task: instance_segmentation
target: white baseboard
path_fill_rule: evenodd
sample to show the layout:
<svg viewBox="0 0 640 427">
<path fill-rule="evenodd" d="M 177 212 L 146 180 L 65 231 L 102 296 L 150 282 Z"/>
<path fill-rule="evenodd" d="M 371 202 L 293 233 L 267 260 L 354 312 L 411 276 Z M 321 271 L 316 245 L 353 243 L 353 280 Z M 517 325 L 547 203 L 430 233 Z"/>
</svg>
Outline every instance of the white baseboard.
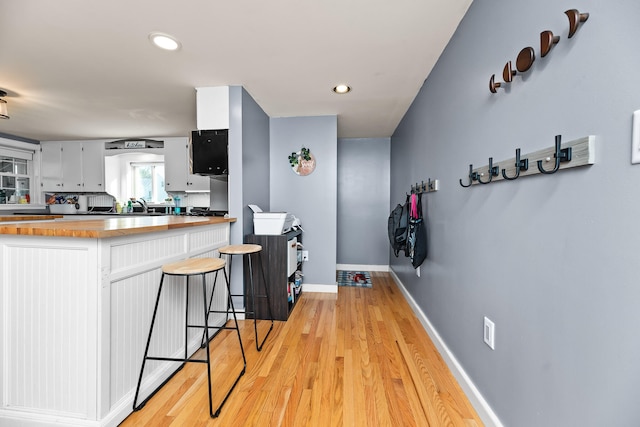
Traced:
<svg viewBox="0 0 640 427">
<path fill-rule="evenodd" d="M 388 270 L 402 293 L 428 334 L 454 376 L 458 382 L 471 403 L 486 426 L 503 427 L 502 423 L 462 367 L 453 354 L 448 348 L 421 308 L 417 304 L 415 300 L 408 292 L 392 268 Z"/>
<path fill-rule="evenodd" d="M 368 271 L 385 272 L 389 272 L 389 265 L 369 265 L 347 264 L 337 264 L 337 270 L 350 271 Z"/>
<path fill-rule="evenodd" d="M 338 293 L 338 288 L 337 284 L 309 284 L 303 283 L 302 287 L 302 291 L 305 292 L 329 293 Z"/>
</svg>

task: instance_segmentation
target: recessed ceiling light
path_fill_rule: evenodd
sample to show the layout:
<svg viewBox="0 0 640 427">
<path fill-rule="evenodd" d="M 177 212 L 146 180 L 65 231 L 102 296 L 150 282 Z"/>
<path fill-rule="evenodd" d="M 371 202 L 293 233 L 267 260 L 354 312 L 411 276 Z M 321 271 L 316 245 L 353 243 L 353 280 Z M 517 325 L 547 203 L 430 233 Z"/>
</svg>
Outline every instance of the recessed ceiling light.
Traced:
<svg viewBox="0 0 640 427">
<path fill-rule="evenodd" d="M 343 94 L 347 93 L 351 91 L 351 87 L 345 84 L 339 84 L 333 88 L 333 91 L 338 94 Z"/>
<path fill-rule="evenodd" d="M 156 32 L 149 34 L 149 38 L 152 43 L 156 46 L 162 49 L 167 50 L 174 51 L 179 49 L 181 45 L 173 36 L 163 33 Z"/>
</svg>

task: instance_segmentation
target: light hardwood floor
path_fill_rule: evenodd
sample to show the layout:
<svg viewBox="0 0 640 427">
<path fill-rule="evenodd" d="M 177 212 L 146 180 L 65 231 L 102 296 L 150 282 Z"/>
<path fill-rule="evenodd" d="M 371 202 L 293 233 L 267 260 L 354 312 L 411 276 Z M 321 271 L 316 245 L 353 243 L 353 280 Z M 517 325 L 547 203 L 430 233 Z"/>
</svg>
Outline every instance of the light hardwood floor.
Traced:
<svg viewBox="0 0 640 427">
<path fill-rule="evenodd" d="M 247 359 L 247 370 L 216 419 L 209 418 L 206 365 L 190 363 L 156 394 L 143 409 L 130 415 L 120 426 L 319 426 L 420 426 L 454 426 L 475 427 L 483 425 L 421 325 L 388 273 L 373 272 L 373 289 L 340 287 L 337 294 L 308 293 L 303 295 L 287 322 L 277 322 L 261 352 L 256 352 L 252 320 L 240 321 L 243 341 Z M 222 331 L 211 344 L 212 377 L 214 392 L 214 410 L 241 368 L 241 359 L 235 331 Z M 266 331 L 267 321 L 258 325 Z"/>
</svg>

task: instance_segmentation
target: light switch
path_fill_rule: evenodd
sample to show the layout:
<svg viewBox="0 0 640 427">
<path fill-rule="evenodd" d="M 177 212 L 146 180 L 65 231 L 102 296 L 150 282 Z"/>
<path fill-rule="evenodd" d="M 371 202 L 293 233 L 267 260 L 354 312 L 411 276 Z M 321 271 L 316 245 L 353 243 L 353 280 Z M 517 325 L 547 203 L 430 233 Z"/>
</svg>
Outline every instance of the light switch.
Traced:
<svg viewBox="0 0 640 427">
<path fill-rule="evenodd" d="M 495 326 L 494 322 L 488 319 L 485 315 L 484 320 L 484 331 L 483 329 L 484 342 L 493 350 L 495 350 Z"/>
</svg>

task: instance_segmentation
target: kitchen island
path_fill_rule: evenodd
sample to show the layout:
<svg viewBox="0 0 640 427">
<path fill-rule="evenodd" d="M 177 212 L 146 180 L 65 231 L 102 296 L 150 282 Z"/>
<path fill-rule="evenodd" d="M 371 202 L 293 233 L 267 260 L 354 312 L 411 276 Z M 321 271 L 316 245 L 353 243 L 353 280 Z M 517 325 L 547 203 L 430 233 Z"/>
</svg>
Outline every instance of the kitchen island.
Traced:
<svg viewBox="0 0 640 427">
<path fill-rule="evenodd" d="M 203 217 L 158 216 L 154 217 L 131 217 L 74 221 L 41 220 L 32 222 L 0 223 L 0 307 L 0 367 L 2 371 L 0 393 L 0 426 L 117 426 L 131 411 L 135 389 L 163 264 L 191 257 L 218 256 L 217 248 L 229 243 L 229 228 L 234 219 Z M 167 277 L 150 351 L 157 354 L 181 357 L 184 344 L 184 279 Z M 173 362 L 148 362 L 141 391 L 142 396 L 162 382 L 178 366 Z M 190 279 L 189 323 L 202 324 L 200 279 Z M 220 309 L 226 307 L 227 292 L 220 275 L 213 299 Z M 198 349 L 202 332 L 193 328 L 188 337 L 190 355 Z M 226 315 L 210 316 L 210 324 L 221 325 L 226 321 Z"/>
</svg>

